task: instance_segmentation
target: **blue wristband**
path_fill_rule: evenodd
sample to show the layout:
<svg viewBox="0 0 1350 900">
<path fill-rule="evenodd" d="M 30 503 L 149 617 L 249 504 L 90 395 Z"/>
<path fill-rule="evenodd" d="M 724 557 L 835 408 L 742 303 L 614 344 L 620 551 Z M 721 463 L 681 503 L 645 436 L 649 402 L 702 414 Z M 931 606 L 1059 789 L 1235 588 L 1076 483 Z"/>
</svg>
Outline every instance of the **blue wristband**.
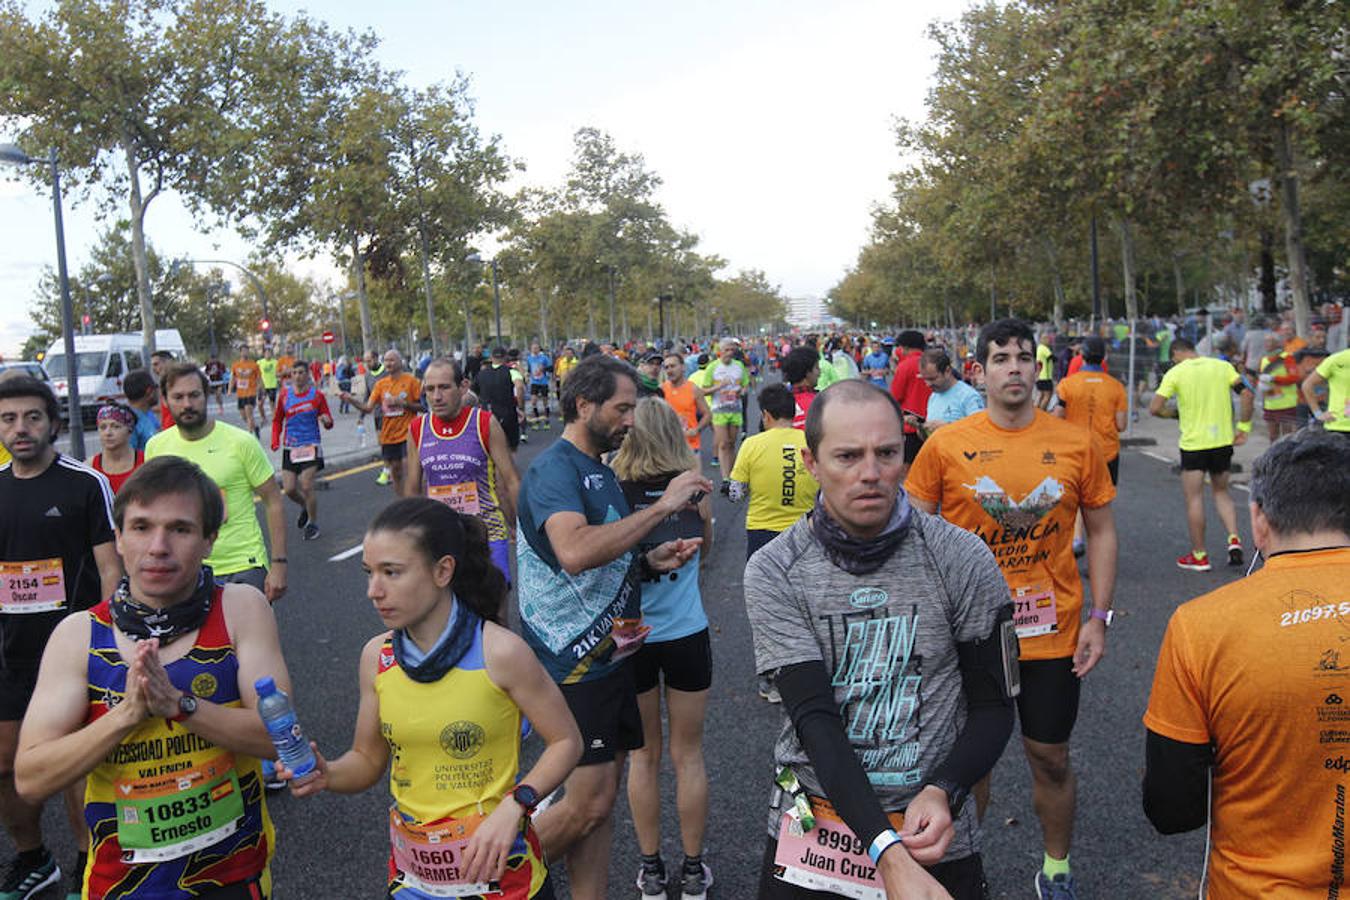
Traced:
<svg viewBox="0 0 1350 900">
<path fill-rule="evenodd" d="M 892 829 L 888 829 L 879 833 L 872 841 L 867 851 L 870 858 L 874 864 L 878 864 L 881 856 L 889 847 L 902 841 L 900 835 Z"/>
</svg>

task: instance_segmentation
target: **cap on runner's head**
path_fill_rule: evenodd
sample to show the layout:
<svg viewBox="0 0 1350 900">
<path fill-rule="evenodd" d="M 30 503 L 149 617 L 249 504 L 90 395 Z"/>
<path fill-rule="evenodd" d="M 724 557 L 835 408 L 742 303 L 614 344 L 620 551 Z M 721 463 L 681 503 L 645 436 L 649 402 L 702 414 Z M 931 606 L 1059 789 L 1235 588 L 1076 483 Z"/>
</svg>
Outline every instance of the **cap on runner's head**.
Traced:
<svg viewBox="0 0 1350 900">
<path fill-rule="evenodd" d="M 1090 336 L 1083 341 L 1082 350 L 1084 359 L 1094 364 L 1098 363 L 1105 358 L 1106 352 L 1106 345 L 1102 338 L 1094 336 Z"/>
<path fill-rule="evenodd" d="M 492 359 L 505 359 L 507 356 L 507 351 L 503 346 L 498 345 L 493 347 L 490 354 Z"/>
</svg>

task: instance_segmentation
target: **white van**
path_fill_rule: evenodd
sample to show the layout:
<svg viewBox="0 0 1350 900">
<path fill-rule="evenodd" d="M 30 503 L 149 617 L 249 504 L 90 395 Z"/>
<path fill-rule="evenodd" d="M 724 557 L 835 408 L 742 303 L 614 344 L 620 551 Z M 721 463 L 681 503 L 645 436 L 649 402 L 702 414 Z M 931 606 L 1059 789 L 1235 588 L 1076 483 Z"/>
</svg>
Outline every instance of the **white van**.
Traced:
<svg viewBox="0 0 1350 900">
<path fill-rule="evenodd" d="M 133 333 L 98 335 L 76 335 L 74 341 L 80 400 L 84 421 L 92 421 L 96 416 L 98 406 L 109 400 L 125 400 L 121 382 L 128 372 L 146 366 L 142 356 L 142 333 Z M 52 345 L 43 361 L 64 414 L 68 392 L 68 372 L 63 341 L 59 340 Z M 156 349 L 171 352 L 176 360 L 186 356 L 185 346 L 177 329 L 156 330 Z"/>
</svg>

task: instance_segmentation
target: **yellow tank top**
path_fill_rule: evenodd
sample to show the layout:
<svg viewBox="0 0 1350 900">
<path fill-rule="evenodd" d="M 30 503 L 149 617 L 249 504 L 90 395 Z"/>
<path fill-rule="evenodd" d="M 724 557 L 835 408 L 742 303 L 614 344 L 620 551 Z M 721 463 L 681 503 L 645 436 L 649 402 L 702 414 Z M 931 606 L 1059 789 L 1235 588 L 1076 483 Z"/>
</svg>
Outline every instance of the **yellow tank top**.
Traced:
<svg viewBox="0 0 1350 900">
<path fill-rule="evenodd" d="M 522 716 L 512 698 L 490 680 L 484 663 L 481 624 L 473 644 L 458 665 L 435 683 L 414 682 L 400 667 L 394 655 L 392 638 L 386 639 L 380 654 L 375 682 L 381 730 L 391 752 L 390 789 L 396 812 L 411 824 L 420 825 L 489 815 L 517 783 Z M 540 888 L 547 874 L 535 834 L 529 829 L 516 841 L 501 888 L 507 896 L 531 897 Z"/>
</svg>

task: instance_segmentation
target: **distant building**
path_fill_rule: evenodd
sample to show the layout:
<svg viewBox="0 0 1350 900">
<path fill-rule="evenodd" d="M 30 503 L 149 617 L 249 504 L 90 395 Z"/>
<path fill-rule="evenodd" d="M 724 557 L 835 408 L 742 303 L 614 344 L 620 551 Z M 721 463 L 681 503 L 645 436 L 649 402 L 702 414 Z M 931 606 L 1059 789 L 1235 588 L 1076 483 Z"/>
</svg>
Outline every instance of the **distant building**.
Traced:
<svg viewBox="0 0 1350 900">
<path fill-rule="evenodd" d="M 822 297 L 798 297 L 785 299 L 787 310 L 787 320 L 792 326 L 806 331 L 830 328 L 842 324 L 843 320 L 833 316 L 829 313 L 826 299 Z"/>
</svg>

